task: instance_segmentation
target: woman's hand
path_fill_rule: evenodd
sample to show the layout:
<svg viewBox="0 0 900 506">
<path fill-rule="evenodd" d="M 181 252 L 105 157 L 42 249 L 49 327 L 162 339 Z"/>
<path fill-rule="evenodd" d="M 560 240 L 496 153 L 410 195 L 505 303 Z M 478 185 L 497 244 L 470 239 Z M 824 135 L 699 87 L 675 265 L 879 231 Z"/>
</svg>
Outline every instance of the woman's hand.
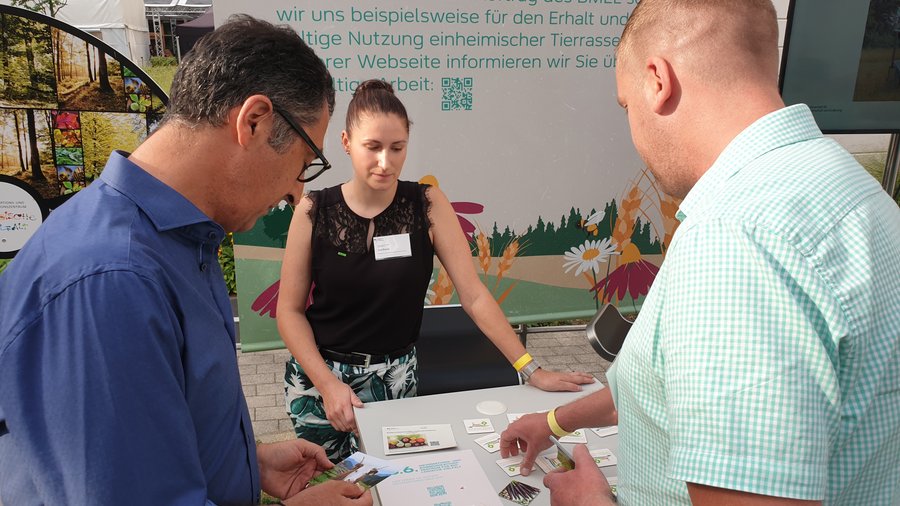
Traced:
<svg viewBox="0 0 900 506">
<path fill-rule="evenodd" d="M 336 379 L 323 387 L 318 388 L 322 396 L 326 417 L 336 430 L 344 432 L 351 432 L 358 433 L 353 407 L 363 408 L 364 404 L 353 391 L 351 387 Z"/>
<path fill-rule="evenodd" d="M 567 373 L 550 371 L 540 368 L 530 376 L 528 383 L 544 391 L 581 391 L 580 385 L 592 383 L 596 380 L 592 375 L 582 372 Z"/>
</svg>

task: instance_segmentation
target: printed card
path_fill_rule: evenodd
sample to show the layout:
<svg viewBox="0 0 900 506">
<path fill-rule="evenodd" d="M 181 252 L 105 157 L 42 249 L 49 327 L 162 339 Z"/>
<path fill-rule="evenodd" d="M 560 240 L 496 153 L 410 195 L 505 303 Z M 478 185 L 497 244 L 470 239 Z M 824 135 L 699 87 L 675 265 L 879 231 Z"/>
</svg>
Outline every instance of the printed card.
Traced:
<svg viewBox="0 0 900 506">
<path fill-rule="evenodd" d="M 549 473 L 555 469 L 562 467 L 561 463 L 558 457 L 558 452 L 555 447 L 551 447 L 550 449 L 545 451 L 538 455 L 535 461 L 536 465 L 545 473 Z"/>
<path fill-rule="evenodd" d="M 570 434 L 558 439 L 562 443 L 578 443 L 587 444 L 587 439 L 586 434 L 584 429 L 578 429 Z"/>
<path fill-rule="evenodd" d="M 450 424 L 438 424 L 436 425 L 383 427 L 383 433 L 384 451 L 386 455 L 391 455 L 420 452 L 456 447 L 457 445 Z"/>
<path fill-rule="evenodd" d="M 510 424 L 514 422 L 526 414 L 527 413 L 507 413 L 507 417 L 508 421 Z"/>
<path fill-rule="evenodd" d="M 618 425 L 612 426 L 595 428 L 591 428 L 591 432 L 592 431 L 599 437 L 606 437 L 612 435 L 618 434 Z"/>
<path fill-rule="evenodd" d="M 603 449 L 596 449 L 590 450 L 590 453 L 598 467 L 603 467 L 612 466 L 617 464 L 617 460 L 616 458 L 609 449 L 601 448 Z"/>
<path fill-rule="evenodd" d="M 480 419 L 467 419 L 463 421 L 466 429 L 467 433 L 471 434 L 488 433 L 493 433 L 495 430 L 490 420 L 486 418 Z"/>
<path fill-rule="evenodd" d="M 475 442 L 489 453 L 493 453 L 500 450 L 500 434 L 492 433 L 475 439 Z"/>
<path fill-rule="evenodd" d="M 361 452 L 356 452 L 333 467 L 316 476 L 309 481 L 309 486 L 317 485 L 330 480 L 341 480 L 353 483 L 365 491 L 383 480 L 399 472 L 399 468 L 390 462 Z"/>
<path fill-rule="evenodd" d="M 520 475 L 520 469 L 521 463 L 524 458 L 524 456 L 520 454 L 520 455 L 503 459 L 497 460 L 496 463 L 507 475 L 511 476 L 516 476 Z"/>
<path fill-rule="evenodd" d="M 526 506 L 531 503 L 536 496 L 540 493 L 540 489 L 531 485 L 514 480 L 512 480 L 509 484 L 500 491 L 499 495 L 505 499 L 521 505 Z"/>
<path fill-rule="evenodd" d="M 561 467 L 566 467 L 562 463 L 555 447 L 551 447 L 550 449 L 543 452 L 537 456 L 535 462 L 540 469 L 547 473 Z M 609 449 L 591 449 L 590 453 L 598 467 L 605 467 L 617 465 L 617 459 Z"/>
</svg>

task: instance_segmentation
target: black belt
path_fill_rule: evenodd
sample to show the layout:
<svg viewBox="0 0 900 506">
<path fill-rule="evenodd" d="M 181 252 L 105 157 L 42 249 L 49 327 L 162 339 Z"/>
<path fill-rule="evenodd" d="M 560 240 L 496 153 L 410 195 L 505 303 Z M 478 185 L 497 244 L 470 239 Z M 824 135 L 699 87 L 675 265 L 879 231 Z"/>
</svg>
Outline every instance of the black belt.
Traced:
<svg viewBox="0 0 900 506">
<path fill-rule="evenodd" d="M 355 352 L 345 353 L 327 349 L 320 347 L 318 349 L 322 357 L 326 359 L 332 360 L 346 364 L 367 367 L 372 364 L 378 364 L 407 355 L 414 349 L 415 344 L 411 343 L 407 347 L 385 354 L 371 354 Z"/>
</svg>

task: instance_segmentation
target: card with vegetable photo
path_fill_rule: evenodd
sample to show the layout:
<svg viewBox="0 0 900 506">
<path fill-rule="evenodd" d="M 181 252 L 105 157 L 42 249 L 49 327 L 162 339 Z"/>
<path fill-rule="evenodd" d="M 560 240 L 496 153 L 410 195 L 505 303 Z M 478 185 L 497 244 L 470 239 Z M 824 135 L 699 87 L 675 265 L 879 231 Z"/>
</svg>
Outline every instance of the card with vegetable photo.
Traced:
<svg viewBox="0 0 900 506">
<path fill-rule="evenodd" d="M 450 424 L 438 424 L 435 425 L 383 427 L 383 434 L 384 450 L 386 455 L 393 455 L 451 448 L 457 446 Z"/>
<path fill-rule="evenodd" d="M 310 479 L 309 486 L 317 485 L 330 480 L 342 480 L 355 484 L 363 490 L 371 488 L 386 478 L 398 473 L 399 469 L 391 462 L 360 452 L 356 452 L 330 469 Z"/>
</svg>

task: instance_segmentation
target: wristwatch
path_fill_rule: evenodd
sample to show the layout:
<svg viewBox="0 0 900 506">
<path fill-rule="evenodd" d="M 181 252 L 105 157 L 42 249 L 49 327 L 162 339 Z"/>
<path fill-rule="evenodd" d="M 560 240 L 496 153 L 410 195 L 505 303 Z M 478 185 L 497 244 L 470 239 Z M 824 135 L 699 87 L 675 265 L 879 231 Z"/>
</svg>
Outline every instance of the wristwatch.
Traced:
<svg viewBox="0 0 900 506">
<path fill-rule="evenodd" d="M 532 374 L 534 374 L 540 367 L 534 359 L 521 368 L 518 372 L 522 375 L 524 382 L 527 383 Z"/>
</svg>

